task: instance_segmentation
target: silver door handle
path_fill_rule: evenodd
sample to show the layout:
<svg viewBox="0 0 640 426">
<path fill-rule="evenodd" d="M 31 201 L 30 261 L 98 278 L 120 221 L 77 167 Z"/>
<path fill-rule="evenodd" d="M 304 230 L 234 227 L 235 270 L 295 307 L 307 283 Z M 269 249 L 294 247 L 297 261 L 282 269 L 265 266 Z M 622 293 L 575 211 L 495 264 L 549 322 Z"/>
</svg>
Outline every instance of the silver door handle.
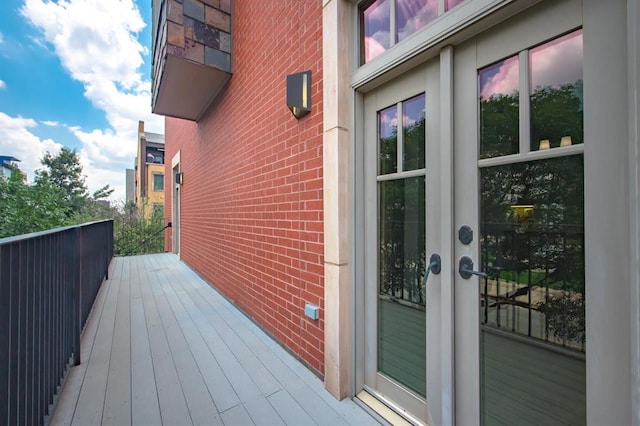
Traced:
<svg viewBox="0 0 640 426">
<path fill-rule="evenodd" d="M 459 273 L 463 279 L 469 279 L 473 275 L 475 275 L 483 278 L 487 278 L 487 274 L 483 272 L 473 270 L 474 265 L 472 260 L 469 256 L 464 256 L 460 259 L 459 266 Z"/>
<path fill-rule="evenodd" d="M 425 275 L 422 281 L 422 287 L 425 288 L 426 284 L 430 271 L 437 275 L 441 272 L 441 258 L 439 254 L 433 253 L 430 257 L 430 262 L 426 269 Z"/>
</svg>

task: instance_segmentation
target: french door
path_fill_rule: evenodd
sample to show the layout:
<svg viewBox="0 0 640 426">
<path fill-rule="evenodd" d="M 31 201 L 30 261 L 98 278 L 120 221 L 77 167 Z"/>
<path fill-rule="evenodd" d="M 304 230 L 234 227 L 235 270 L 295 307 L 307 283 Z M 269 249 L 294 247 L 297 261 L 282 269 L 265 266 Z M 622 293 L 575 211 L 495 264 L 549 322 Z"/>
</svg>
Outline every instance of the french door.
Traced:
<svg viewBox="0 0 640 426">
<path fill-rule="evenodd" d="M 427 223 L 433 221 L 436 216 L 431 214 L 428 168 L 438 166 L 430 158 L 430 145 L 437 143 L 439 136 L 439 70 L 437 61 L 433 61 L 404 75 L 401 79 L 366 94 L 364 111 L 365 121 L 364 167 L 365 185 L 365 298 L 365 360 L 364 387 L 411 420 L 422 422 L 428 421 L 426 376 L 429 345 L 428 341 L 427 300 L 428 294 L 425 284 L 427 261 Z"/>
<path fill-rule="evenodd" d="M 438 57 L 364 95 L 364 273 L 365 349 L 364 388 L 412 421 L 437 424 L 582 424 L 586 423 L 585 254 L 584 199 L 583 37 L 581 11 L 573 2 L 537 7 L 518 18 L 518 25 L 499 26 L 456 46 L 443 48 Z"/>
<path fill-rule="evenodd" d="M 521 17 L 517 27 L 506 24 L 455 48 L 454 115 L 455 225 L 454 321 L 455 325 L 455 419 L 457 424 L 586 424 L 586 377 L 584 175 L 584 124 L 583 34 L 580 8 L 567 2 L 548 7 L 538 6 Z"/>
</svg>

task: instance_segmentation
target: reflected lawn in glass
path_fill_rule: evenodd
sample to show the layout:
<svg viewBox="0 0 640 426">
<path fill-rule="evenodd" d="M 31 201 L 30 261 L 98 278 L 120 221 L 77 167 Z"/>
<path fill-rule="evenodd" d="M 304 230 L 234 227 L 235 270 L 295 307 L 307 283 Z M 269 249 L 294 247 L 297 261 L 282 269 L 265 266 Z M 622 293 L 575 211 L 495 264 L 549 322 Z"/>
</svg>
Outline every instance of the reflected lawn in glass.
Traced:
<svg viewBox="0 0 640 426">
<path fill-rule="evenodd" d="M 485 324 L 583 351 L 585 342 L 584 319 L 584 224 L 583 155 L 577 155 L 525 163 L 518 163 L 481 169 L 481 251 L 483 267 L 490 277 L 482 283 L 482 317 Z"/>
</svg>

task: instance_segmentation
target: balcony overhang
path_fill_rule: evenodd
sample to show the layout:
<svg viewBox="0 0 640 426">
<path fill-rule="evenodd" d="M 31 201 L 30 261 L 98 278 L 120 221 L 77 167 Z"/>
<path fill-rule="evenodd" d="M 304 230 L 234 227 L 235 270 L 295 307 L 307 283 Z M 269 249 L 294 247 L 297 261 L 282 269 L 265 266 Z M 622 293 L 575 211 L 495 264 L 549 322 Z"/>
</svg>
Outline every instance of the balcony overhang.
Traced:
<svg viewBox="0 0 640 426">
<path fill-rule="evenodd" d="M 168 55 L 157 89 L 154 93 L 152 111 L 156 114 L 198 121 L 230 78 L 231 74 L 211 67 L 174 56 Z"/>
<path fill-rule="evenodd" d="M 218 4 L 207 1 L 191 0 L 182 4 L 175 0 L 156 0 L 153 5 L 154 13 L 155 38 L 153 43 L 154 53 L 152 96 L 152 111 L 156 114 L 198 121 L 204 114 L 231 77 L 232 62 L 231 57 L 231 9 L 229 1 L 220 1 L 218 7 L 213 7 L 208 4 Z"/>
</svg>

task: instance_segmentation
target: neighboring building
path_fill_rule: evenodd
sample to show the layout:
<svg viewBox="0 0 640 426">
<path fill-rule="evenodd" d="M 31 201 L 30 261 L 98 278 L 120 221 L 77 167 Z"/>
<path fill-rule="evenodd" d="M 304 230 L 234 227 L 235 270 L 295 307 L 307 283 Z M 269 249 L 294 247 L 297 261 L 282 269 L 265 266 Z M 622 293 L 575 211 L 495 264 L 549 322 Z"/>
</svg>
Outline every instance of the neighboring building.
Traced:
<svg viewBox="0 0 640 426">
<path fill-rule="evenodd" d="M 20 172 L 16 164 L 18 162 L 20 162 L 20 160 L 14 157 L 10 156 L 0 156 L 0 176 L 10 177 L 14 173 L 20 173 Z"/>
<path fill-rule="evenodd" d="M 143 210 L 145 217 L 149 217 L 153 209 L 159 209 L 164 211 L 165 153 L 165 139 L 164 135 L 144 131 L 144 122 L 140 120 L 138 132 L 138 147 L 135 170 L 134 188 L 135 186 L 134 200 L 139 208 Z"/>
<path fill-rule="evenodd" d="M 125 203 L 134 202 L 135 198 L 135 193 L 136 189 L 135 184 L 135 169 L 126 169 L 125 184 Z M 137 156 L 135 161 L 137 164 Z"/>
<path fill-rule="evenodd" d="M 153 107 L 166 118 L 166 213 L 174 228 L 166 246 L 318 374 L 335 398 L 357 398 L 384 414 L 381 404 L 415 424 L 640 424 L 640 144 L 640 0 L 376 0 L 314 0 L 255 2 L 155 0 Z"/>
</svg>

